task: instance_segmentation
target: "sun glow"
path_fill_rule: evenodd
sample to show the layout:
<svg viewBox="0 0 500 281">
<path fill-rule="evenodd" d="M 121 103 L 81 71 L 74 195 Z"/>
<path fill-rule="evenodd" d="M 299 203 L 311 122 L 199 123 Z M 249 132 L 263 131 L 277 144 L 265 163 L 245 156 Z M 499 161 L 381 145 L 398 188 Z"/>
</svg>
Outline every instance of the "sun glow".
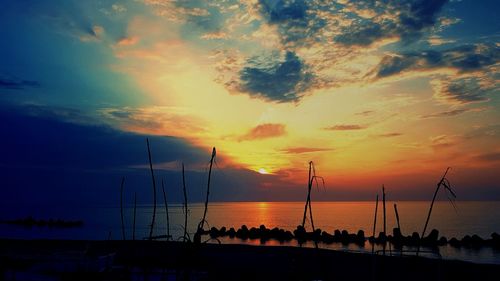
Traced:
<svg viewBox="0 0 500 281">
<path fill-rule="evenodd" d="M 269 174 L 269 172 L 263 168 L 260 168 L 258 171 L 258 173 L 263 174 Z"/>
</svg>

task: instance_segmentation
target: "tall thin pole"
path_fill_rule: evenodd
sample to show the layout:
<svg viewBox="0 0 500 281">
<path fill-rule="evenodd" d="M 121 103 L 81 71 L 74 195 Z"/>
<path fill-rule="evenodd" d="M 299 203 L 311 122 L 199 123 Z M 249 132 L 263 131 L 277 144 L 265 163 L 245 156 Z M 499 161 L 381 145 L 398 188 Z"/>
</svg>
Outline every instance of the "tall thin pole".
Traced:
<svg viewBox="0 0 500 281">
<path fill-rule="evenodd" d="M 162 186 L 163 196 L 164 200 L 166 215 L 166 220 L 167 236 L 167 240 L 171 239 L 170 238 L 169 218 L 168 205 L 165 188 L 164 187 L 164 183 L 163 178 L 161 182 Z"/>
<path fill-rule="evenodd" d="M 385 235 L 387 235 L 386 232 L 386 198 L 385 187 L 384 184 L 382 188 L 383 194 L 383 231 Z"/>
<path fill-rule="evenodd" d="M 124 221 L 123 204 L 123 194 L 125 177 L 122 177 L 120 192 L 120 206 L 121 220 L 122 236 L 122 240 L 125 240 L 125 226 Z"/>
<path fill-rule="evenodd" d="M 211 174 L 213 164 L 215 156 L 216 156 L 216 149 L 217 148 L 213 147 L 212 155 L 211 157 L 209 170 L 208 177 L 207 189 L 205 205 L 203 217 L 201 223 L 200 221 L 201 227 L 201 229 L 203 229 L 206 218 L 207 210 L 208 209 L 209 193 L 210 188 Z"/>
<path fill-rule="evenodd" d="M 183 186 L 184 204 L 184 211 L 185 215 L 184 226 L 184 234 L 183 238 L 185 242 L 186 241 L 188 236 L 187 231 L 187 221 L 188 213 L 187 200 L 187 196 L 185 178 L 185 172 L 184 163 L 182 163 L 182 174 Z"/>
<path fill-rule="evenodd" d="M 133 220 L 133 233 L 132 237 L 134 237 L 131 239 L 135 240 L 136 221 L 136 215 L 137 199 L 137 194 L 135 191 L 134 196 L 134 203 Z"/>
<path fill-rule="evenodd" d="M 385 238 L 386 239 L 387 239 L 386 226 L 386 199 L 385 188 L 384 184 L 382 188 L 383 194 L 383 231 Z M 383 253 L 385 256 L 386 250 L 386 241 L 383 241 Z"/>
<path fill-rule="evenodd" d="M 435 191 L 433 197 L 429 210 L 428 214 L 421 237 L 419 238 L 423 239 L 428 225 L 433 207 L 433 205 L 437 196 L 439 189 L 445 179 L 446 175 L 448 172 L 450 168 L 451 167 L 448 167 L 445 172 L 441 179 L 438 183 Z M 420 248 L 420 244 L 419 242 L 419 246 L 417 249 L 417 255 L 418 255 Z"/>
<path fill-rule="evenodd" d="M 433 205 L 437 196 L 438 191 L 446 176 L 446 175 L 450 168 L 448 167 L 441 179 L 437 185 L 430 207 L 426 221 L 421 237 L 422 238 L 424 237 L 426 229 L 428 225 L 433 207 Z"/>
<path fill-rule="evenodd" d="M 153 195 L 153 212 L 151 225 L 150 227 L 149 240 L 152 240 L 154 225 L 155 225 L 156 207 L 156 183 L 153 170 L 151 154 L 150 149 L 149 139 L 148 138 L 146 139 L 147 143 L 148 153 L 149 163 L 151 174 L 152 179 Z"/>
<path fill-rule="evenodd" d="M 305 205 L 304 213 L 303 217 L 302 226 L 303 228 L 305 225 L 306 218 L 307 214 L 307 209 L 309 205 L 310 207 L 310 196 L 312 184 L 311 177 L 312 161 L 310 161 L 309 164 L 308 184 L 308 193 Z"/>
<path fill-rule="evenodd" d="M 400 223 L 399 216 L 397 208 L 397 204 L 395 203 L 394 202 L 394 207 L 396 219 L 397 221 L 398 228 L 401 232 L 401 228 Z"/>
<path fill-rule="evenodd" d="M 379 196 L 377 193 L 376 200 L 375 213 L 374 217 L 373 232 L 373 237 L 375 240 L 376 231 L 376 226 L 377 218 L 378 208 Z M 372 244 L 372 253 L 374 253 L 374 249 L 375 241 Z"/>
</svg>

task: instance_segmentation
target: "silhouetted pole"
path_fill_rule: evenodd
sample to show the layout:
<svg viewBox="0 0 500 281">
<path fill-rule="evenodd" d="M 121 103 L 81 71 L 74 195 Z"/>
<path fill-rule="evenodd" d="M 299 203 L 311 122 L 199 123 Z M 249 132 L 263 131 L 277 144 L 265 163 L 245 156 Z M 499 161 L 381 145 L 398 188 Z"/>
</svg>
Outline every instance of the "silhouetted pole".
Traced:
<svg viewBox="0 0 500 281">
<path fill-rule="evenodd" d="M 135 240 L 136 221 L 136 215 L 137 199 L 137 194 L 135 191 L 134 196 L 134 204 L 133 221 L 133 232 L 132 239 Z"/>
<path fill-rule="evenodd" d="M 373 238 L 374 240 L 372 244 L 372 255 L 374 252 L 375 239 L 376 231 L 376 226 L 377 218 L 378 208 L 379 196 L 377 193 L 376 200 L 375 213 L 374 217 L 373 232 Z"/>
<path fill-rule="evenodd" d="M 431 203 L 426 221 L 420 239 L 423 239 L 429 222 L 433 207 L 433 205 L 437 196 L 439 189 L 445 179 L 446 175 L 448 172 L 450 168 L 451 167 L 448 167 L 445 172 L 441 179 L 438 183 Z M 417 255 L 418 255 L 420 248 L 420 244 L 422 243 L 419 243 L 419 245 L 417 249 Z"/>
<path fill-rule="evenodd" d="M 187 221 L 188 213 L 187 200 L 187 196 L 185 178 L 185 172 L 184 163 L 182 163 L 182 176 L 183 186 L 184 204 L 184 211 L 185 215 L 184 226 L 184 238 L 183 236 L 184 241 L 186 241 L 188 236 L 187 231 Z"/>
<path fill-rule="evenodd" d="M 386 239 L 387 239 L 386 226 L 386 200 L 385 187 L 384 184 L 382 188 L 383 194 L 383 232 Z M 383 246 L 383 253 L 385 256 L 386 245 L 386 241 L 384 241 Z"/>
<path fill-rule="evenodd" d="M 153 170 L 151 154 L 150 149 L 149 139 L 147 137 L 147 144 L 148 152 L 149 164 L 152 178 L 153 194 L 153 212 L 152 219 L 149 236 L 149 240 L 152 240 L 154 225 L 155 225 L 156 207 L 156 184 Z"/>
<path fill-rule="evenodd" d="M 125 229 L 124 222 L 123 205 L 123 193 L 125 177 L 122 177 L 120 192 L 120 206 L 121 220 L 122 236 L 122 240 L 125 240 Z"/>
<path fill-rule="evenodd" d="M 211 157 L 209 170 L 208 177 L 207 189 L 205 205 L 203 217 L 202 221 L 200 222 L 201 226 L 201 229 L 204 229 L 204 223 L 205 223 L 208 206 L 209 196 L 210 185 L 211 177 L 211 173 L 214 160 L 214 159 L 216 155 L 216 149 L 217 148 L 213 147 L 212 155 Z"/>
<path fill-rule="evenodd" d="M 308 183 L 308 193 L 305 205 L 304 213 L 303 217 L 302 226 L 303 228 L 305 225 L 305 224 L 307 213 L 308 205 L 310 208 L 310 198 L 312 183 L 311 177 L 312 161 L 310 161 L 309 164 Z"/>
<path fill-rule="evenodd" d="M 166 220 L 167 236 L 167 240 L 171 239 L 170 238 L 169 218 L 168 205 L 165 188 L 164 187 L 164 183 L 163 178 L 161 182 L 162 186 L 162 189 L 164 201 L 166 214 Z"/>
<path fill-rule="evenodd" d="M 386 233 L 386 197 L 385 188 L 384 184 L 382 188 L 383 194 L 383 231 L 385 235 Z"/>
<path fill-rule="evenodd" d="M 399 216 L 397 208 L 397 204 L 395 202 L 394 206 L 395 214 L 397 222 L 398 228 L 401 232 L 401 230 Z"/>
</svg>

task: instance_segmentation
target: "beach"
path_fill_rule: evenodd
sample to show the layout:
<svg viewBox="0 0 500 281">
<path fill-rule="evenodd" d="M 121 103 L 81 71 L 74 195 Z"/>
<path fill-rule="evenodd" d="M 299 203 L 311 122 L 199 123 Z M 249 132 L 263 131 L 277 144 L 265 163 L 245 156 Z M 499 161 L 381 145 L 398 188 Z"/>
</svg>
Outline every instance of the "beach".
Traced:
<svg viewBox="0 0 500 281">
<path fill-rule="evenodd" d="M 500 273 L 500 265 L 481 264 L 452 260 L 435 259 L 412 256 L 384 256 L 380 254 L 352 253 L 323 249 L 293 247 L 283 246 L 271 247 L 244 245 L 195 244 L 178 242 L 144 241 L 30 240 L 2 239 L 0 245 L 1 272 L 4 280 L 497 280 Z"/>
</svg>

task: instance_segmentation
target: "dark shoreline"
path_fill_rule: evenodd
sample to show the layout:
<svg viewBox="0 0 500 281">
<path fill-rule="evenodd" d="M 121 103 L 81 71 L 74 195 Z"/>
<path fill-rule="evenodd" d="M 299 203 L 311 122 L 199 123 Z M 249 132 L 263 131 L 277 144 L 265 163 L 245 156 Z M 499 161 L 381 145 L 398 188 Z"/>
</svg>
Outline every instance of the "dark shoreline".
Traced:
<svg viewBox="0 0 500 281">
<path fill-rule="evenodd" d="M 374 255 L 366 253 L 352 253 L 323 249 L 305 248 L 285 246 L 261 246 L 230 244 L 205 244 L 197 245 L 190 243 L 154 241 L 130 241 L 34 240 L 0 239 L 0 273 L 4 280 L 34 280 L 36 276 L 53 277 L 47 280 L 129 280 L 138 278 L 142 280 L 146 275 L 151 280 L 167 276 L 176 280 L 360 280 L 498 280 L 500 273 L 500 265 L 492 264 L 480 264 L 462 261 L 437 259 L 412 256 L 407 257 Z"/>
</svg>

